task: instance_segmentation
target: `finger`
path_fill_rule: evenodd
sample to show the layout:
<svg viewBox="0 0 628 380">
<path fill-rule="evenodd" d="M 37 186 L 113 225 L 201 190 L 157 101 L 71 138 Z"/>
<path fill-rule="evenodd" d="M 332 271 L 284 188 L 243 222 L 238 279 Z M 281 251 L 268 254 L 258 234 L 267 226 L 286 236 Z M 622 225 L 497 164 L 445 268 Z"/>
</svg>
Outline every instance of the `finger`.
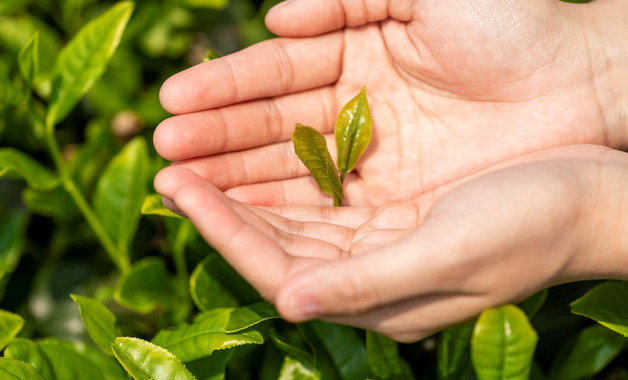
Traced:
<svg viewBox="0 0 628 380">
<path fill-rule="evenodd" d="M 345 27 L 353 27 L 381 21 L 390 17 L 402 21 L 409 21 L 412 16 L 413 1 L 407 0 L 321 0 L 314 1 L 307 0 L 291 0 L 280 3 L 268 12 L 265 20 L 268 28 L 277 35 L 289 37 L 317 35 Z"/>
<path fill-rule="evenodd" d="M 323 86 L 333 83 L 338 79 L 341 69 L 341 55 L 343 47 L 342 34 L 335 33 L 308 39 L 273 39 L 262 42 L 243 50 L 221 58 L 202 63 L 173 76 L 166 81 L 160 90 L 160 99 L 163 107 L 169 112 L 175 114 L 187 113 L 216 108 L 253 99 L 282 95 Z"/>
<path fill-rule="evenodd" d="M 165 159 L 175 161 L 221 153 L 242 150 L 289 140 L 297 122 L 306 125 L 313 126 L 325 133 L 332 132 L 334 125 L 333 113 L 337 112 L 334 93 L 330 86 L 314 90 L 275 98 L 256 101 L 200 112 L 176 116 L 165 120 L 156 128 L 153 138 L 156 150 Z"/>
</svg>

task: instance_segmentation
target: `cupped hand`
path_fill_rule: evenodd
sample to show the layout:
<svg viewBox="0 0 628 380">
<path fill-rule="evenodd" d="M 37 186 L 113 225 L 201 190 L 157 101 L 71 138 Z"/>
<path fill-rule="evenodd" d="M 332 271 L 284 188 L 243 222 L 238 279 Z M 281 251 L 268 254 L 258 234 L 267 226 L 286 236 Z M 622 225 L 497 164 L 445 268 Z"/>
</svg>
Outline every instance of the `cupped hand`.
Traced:
<svg viewBox="0 0 628 380">
<path fill-rule="evenodd" d="M 592 278 L 628 278 L 628 257 L 624 254 L 628 241 L 623 232 L 628 228 L 628 197 L 625 193 L 628 154 L 601 147 L 584 145 L 564 147 L 519 157 L 457 183 L 453 183 L 409 200 L 379 206 L 329 207 L 291 205 L 278 207 L 259 207 L 241 203 L 227 196 L 212 184 L 186 168 L 175 166 L 161 172 L 156 181 L 157 189 L 189 217 L 206 240 L 267 299 L 275 304 L 283 317 L 295 322 L 318 318 L 374 330 L 400 341 L 414 341 L 448 326 L 475 316 L 488 307 L 520 300 L 545 287 L 569 281 Z"/>
<path fill-rule="evenodd" d="M 592 41 L 597 33 L 584 21 L 593 19 L 593 8 L 554 1 L 423 1 L 291 0 L 270 11 L 267 17 L 267 26 L 282 38 L 266 41 L 239 52 L 195 66 L 167 80 L 160 95 L 165 109 L 177 115 L 161 123 L 154 136 L 155 146 L 163 157 L 189 169 L 238 200 L 257 205 L 331 205 L 332 198 L 322 195 L 294 153 L 290 138 L 297 121 L 331 134 L 339 108 L 367 85 L 374 131 L 372 144 L 345 183 L 346 204 L 372 206 L 407 200 L 512 157 L 539 150 L 573 143 L 621 144 L 601 101 L 598 62 L 603 56 Z"/>
</svg>

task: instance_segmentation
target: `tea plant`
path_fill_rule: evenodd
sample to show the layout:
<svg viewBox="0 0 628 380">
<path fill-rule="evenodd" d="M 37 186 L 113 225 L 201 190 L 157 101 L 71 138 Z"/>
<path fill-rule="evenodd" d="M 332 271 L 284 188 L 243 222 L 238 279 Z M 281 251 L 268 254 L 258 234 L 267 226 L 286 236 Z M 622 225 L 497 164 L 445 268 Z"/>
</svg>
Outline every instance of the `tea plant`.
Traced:
<svg viewBox="0 0 628 380">
<path fill-rule="evenodd" d="M 287 323 L 215 252 L 198 235 L 190 222 L 164 208 L 150 187 L 151 177 L 165 165 L 154 153 L 143 134 L 166 116 L 158 105 L 156 91 L 167 76 L 189 64 L 182 59 L 199 26 L 210 20 L 224 33 L 220 20 L 231 17 L 246 42 L 267 34 L 254 32 L 262 16 L 252 11 L 246 21 L 241 14 L 254 6 L 246 1 L 194 0 L 129 2 L 0 0 L 0 293 L 0 379 L 295 379 L 526 379 L 627 379 L 626 354 L 628 282 L 602 282 L 570 305 L 575 316 L 557 308 L 565 298 L 570 302 L 588 283 L 576 283 L 565 296 L 565 286 L 543 291 L 519 304 L 487 309 L 479 317 L 415 344 L 401 345 L 375 333 L 319 321 L 295 325 Z M 334 197 L 337 206 L 343 198 L 342 184 L 369 142 L 371 125 L 365 89 L 342 110 L 336 126 L 337 167 L 333 164 L 323 136 L 311 128 L 296 126 L 294 147 L 323 190 Z M 319 178 L 327 178 L 335 184 L 329 187 Z M 551 337 L 557 332 L 563 333 L 559 340 Z M 557 351 L 556 340 L 565 341 Z M 197 61 L 207 55 L 204 48 Z"/>
</svg>

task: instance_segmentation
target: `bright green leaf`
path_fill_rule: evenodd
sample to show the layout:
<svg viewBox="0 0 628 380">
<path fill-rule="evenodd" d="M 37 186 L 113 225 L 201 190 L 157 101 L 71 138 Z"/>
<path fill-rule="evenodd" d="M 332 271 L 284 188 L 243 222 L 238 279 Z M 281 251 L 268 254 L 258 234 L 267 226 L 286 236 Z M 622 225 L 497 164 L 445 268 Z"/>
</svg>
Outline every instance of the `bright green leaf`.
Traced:
<svg viewBox="0 0 628 380">
<path fill-rule="evenodd" d="M 38 63 L 39 65 L 39 34 L 37 31 L 20 51 L 18 55 L 18 63 L 22 77 L 30 85 L 33 83 L 38 74 L 39 70 Z"/>
<path fill-rule="evenodd" d="M 323 192 L 333 196 L 335 200 L 342 200 L 344 197 L 342 185 L 331 156 L 328 150 L 325 138 L 321 133 L 310 127 L 297 124 L 294 132 L 292 138 L 296 154 L 310 172 Z"/>
<path fill-rule="evenodd" d="M 105 354 L 111 355 L 111 344 L 120 334 L 116 324 L 116 318 L 110 310 L 98 300 L 87 297 L 75 295 L 71 295 L 72 299 L 78 304 L 81 317 L 88 333 L 92 339 Z"/>
<path fill-rule="evenodd" d="M 0 378 L 6 380 L 45 380 L 32 366 L 28 364 L 14 359 L 0 358 Z"/>
<path fill-rule="evenodd" d="M 4 310 L 0 310 L 0 351 L 17 335 L 24 325 L 24 321 L 22 317 L 18 315 Z"/>
<path fill-rule="evenodd" d="M 141 207 L 141 213 L 144 215 L 157 215 L 176 218 L 181 219 L 186 219 L 181 216 L 173 212 L 165 207 L 162 202 L 162 196 L 158 194 L 154 193 L 145 196 L 143 203 Z"/>
<path fill-rule="evenodd" d="M 5 351 L 5 357 L 16 359 L 29 364 L 35 368 L 46 380 L 55 380 L 53 369 L 47 357 L 38 344 L 30 340 L 22 338 L 16 338 L 10 343 Z"/>
<path fill-rule="evenodd" d="M 491 308 L 482 312 L 475 325 L 471 343 L 471 358 L 478 380 L 527 380 L 529 377 L 532 360 L 538 338 L 525 313 L 515 305 L 505 305 L 500 307 Z"/>
<path fill-rule="evenodd" d="M 3 211 L 0 215 L 0 300 L 2 297 L 9 278 L 16 268 L 19 262 L 22 252 L 25 240 L 25 235 L 27 216 L 23 210 L 16 211 Z"/>
<path fill-rule="evenodd" d="M 335 137 L 337 148 L 337 163 L 341 179 L 344 179 L 344 175 L 352 170 L 360 157 L 366 149 L 370 141 L 372 133 L 372 124 L 368 102 L 366 94 L 366 88 L 363 88 L 361 92 L 344 106 L 340 112 L 335 127 Z"/>
<path fill-rule="evenodd" d="M 316 372 L 312 368 L 298 360 L 290 357 L 286 357 L 283 363 L 280 371 L 279 380 L 318 380 L 322 377 Z"/>
<path fill-rule="evenodd" d="M 599 285 L 571 304 L 571 311 L 575 314 L 584 316 L 594 320 L 606 327 L 628 338 L 628 301 L 628 282 L 624 281 L 619 282 L 613 281 Z"/>
<path fill-rule="evenodd" d="M 235 333 L 227 333 L 226 329 L 231 313 L 234 309 L 230 308 L 222 308 L 213 310 L 199 315 L 193 324 L 169 330 L 162 330 L 152 339 L 153 343 L 165 348 L 185 362 L 192 361 L 212 354 L 215 350 L 219 350 L 247 344 L 263 344 L 263 339 L 260 333 L 256 331 L 246 331 Z"/>
<path fill-rule="evenodd" d="M 64 119 L 93 84 L 104 72 L 108 62 L 115 51 L 121 39 L 124 30 L 134 8 L 133 2 L 128 1 L 122 1 L 117 3 L 104 13 L 84 26 L 70 42 L 60 52 L 53 70 L 52 89 L 46 121 L 46 125 L 51 127 Z"/>
<path fill-rule="evenodd" d="M 183 5 L 192 8 L 206 8 L 221 9 L 227 6 L 229 2 L 228 0 L 179 0 Z"/>
<path fill-rule="evenodd" d="M 129 262 L 128 254 L 129 246 L 135 234 L 141 215 L 140 210 L 147 192 L 150 172 L 147 146 L 145 140 L 141 137 L 137 137 L 125 145 L 123 149 L 110 161 L 98 181 L 94 196 L 94 209 L 105 229 L 118 248 L 118 259 L 122 262 Z"/>
<path fill-rule="evenodd" d="M 238 306 L 239 302 L 220 282 L 218 278 L 214 275 L 219 268 L 220 262 L 216 255 L 208 255 L 202 262 L 198 264 L 189 279 L 190 285 L 190 293 L 195 304 L 202 311 L 208 311 L 215 308 L 226 307 L 234 307 Z"/>
<path fill-rule="evenodd" d="M 582 330 L 578 336 L 576 343 L 568 342 L 569 346 L 564 348 L 570 352 L 565 360 L 558 364 L 552 370 L 552 374 L 551 379 L 560 380 L 574 380 L 592 376 L 598 373 L 620 353 L 625 343 L 625 338 L 618 334 L 600 325 L 593 325 Z"/>
<path fill-rule="evenodd" d="M 391 339 L 371 331 L 366 330 L 366 339 L 367 359 L 373 375 L 380 379 L 405 379 L 403 371 L 403 362 L 399 355 L 397 343 Z"/>
<path fill-rule="evenodd" d="M 225 331 L 229 333 L 238 332 L 270 319 L 281 318 L 273 305 L 267 302 L 258 303 L 234 309 L 231 313 L 227 324 L 225 327 Z"/>
<path fill-rule="evenodd" d="M 461 324 L 447 329 L 441 332 L 437 346 L 437 359 L 439 379 L 444 380 L 457 380 L 462 378 L 465 373 L 471 369 L 470 362 L 470 343 L 473 330 L 476 320 L 471 320 Z"/>
<path fill-rule="evenodd" d="M 26 154 L 13 148 L 2 148 L 0 151 L 0 178 L 15 174 L 24 179 L 30 188 L 44 191 L 51 190 L 59 184 L 59 178 L 48 169 Z"/>
<path fill-rule="evenodd" d="M 135 380 L 168 380 L 172 379 L 183 380 L 197 380 L 188 370 L 178 358 L 167 350 L 151 343 L 137 338 L 125 337 L 119 337 L 112 346 L 113 352 L 118 360 L 126 370 Z"/>
<path fill-rule="evenodd" d="M 363 380 L 371 375 L 365 346 L 363 342 L 359 337 L 354 329 L 349 327 L 325 322 L 316 321 L 310 323 L 333 360 L 342 377 L 343 380 Z"/>
</svg>

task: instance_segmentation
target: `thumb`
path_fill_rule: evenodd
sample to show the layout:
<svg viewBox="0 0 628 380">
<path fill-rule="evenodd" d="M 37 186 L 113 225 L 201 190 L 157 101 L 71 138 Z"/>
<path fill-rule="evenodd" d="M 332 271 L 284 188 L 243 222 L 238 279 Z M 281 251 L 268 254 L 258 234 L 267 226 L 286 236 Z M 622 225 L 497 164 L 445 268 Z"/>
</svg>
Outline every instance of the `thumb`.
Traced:
<svg viewBox="0 0 628 380">
<path fill-rule="evenodd" d="M 287 37 L 301 37 L 318 35 L 345 27 L 354 27 L 384 20 L 388 18 L 394 18 L 401 21 L 409 21 L 412 14 L 411 10 L 414 2 L 410 0 L 395 1 L 391 0 L 286 0 L 271 8 L 266 17 L 266 24 L 270 31 L 277 35 Z"/>
</svg>

